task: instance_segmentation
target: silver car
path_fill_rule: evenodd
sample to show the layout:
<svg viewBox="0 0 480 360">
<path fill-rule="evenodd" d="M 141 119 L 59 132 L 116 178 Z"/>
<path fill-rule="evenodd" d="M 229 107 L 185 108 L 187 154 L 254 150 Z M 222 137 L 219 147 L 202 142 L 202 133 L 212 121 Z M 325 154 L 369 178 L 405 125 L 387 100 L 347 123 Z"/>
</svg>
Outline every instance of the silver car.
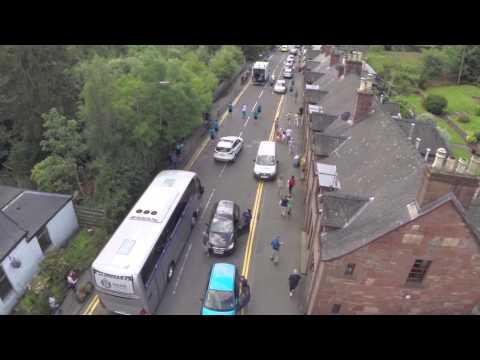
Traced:
<svg viewBox="0 0 480 360">
<path fill-rule="evenodd" d="M 221 137 L 215 148 L 214 153 L 214 160 L 219 161 L 234 162 L 239 153 L 242 149 L 244 140 L 240 137 L 234 136 Z"/>
</svg>

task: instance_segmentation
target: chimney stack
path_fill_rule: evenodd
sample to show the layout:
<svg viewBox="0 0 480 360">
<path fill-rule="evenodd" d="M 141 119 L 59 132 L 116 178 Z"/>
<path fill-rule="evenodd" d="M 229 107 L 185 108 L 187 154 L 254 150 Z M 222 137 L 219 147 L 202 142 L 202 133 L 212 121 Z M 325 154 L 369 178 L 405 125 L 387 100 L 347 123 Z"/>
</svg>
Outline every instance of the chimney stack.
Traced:
<svg viewBox="0 0 480 360">
<path fill-rule="evenodd" d="M 415 123 L 413 122 L 409 125 L 411 126 L 410 129 L 409 133 L 408 140 L 411 140 L 413 138 L 413 134 L 415 126 Z"/>
<path fill-rule="evenodd" d="M 353 52 L 347 55 L 346 60 L 346 65 L 345 74 L 347 75 L 352 72 L 355 73 L 360 76 L 362 75 L 363 68 L 362 53 L 353 51 Z"/>
<path fill-rule="evenodd" d="M 330 57 L 330 68 L 338 63 L 339 63 L 340 59 L 340 53 L 334 49 L 331 54 Z"/>
<path fill-rule="evenodd" d="M 368 116 L 373 107 L 374 95 L 372 88 L 372 79 L 369 75 L 368 77 L 362 78 L 360 82 L 360 87 L 357 91 L 357 99 L 354 111 L 353 122 L 356 123 L 362 120 Z"/>
<path fill-rule="evenodd" d="M 451 192 L 455 195 L 465 208 L 468 209 L 477 189 L 480 184 L 480 177 L 472 176 L 480 167 L 480 159 L 473 156 L 467 169 L 467 163 L 465 159 L 460 159 L 456 162 L 454 157 L 446 158 L 446 152 L 444 148 L 439 148 L 436 153 L 436 157 L 432 166 L 427 165 L 424 169 L 423 179 L 420 187 L 417 193 L 417 203 L 420 208 Z"/>
</svg>

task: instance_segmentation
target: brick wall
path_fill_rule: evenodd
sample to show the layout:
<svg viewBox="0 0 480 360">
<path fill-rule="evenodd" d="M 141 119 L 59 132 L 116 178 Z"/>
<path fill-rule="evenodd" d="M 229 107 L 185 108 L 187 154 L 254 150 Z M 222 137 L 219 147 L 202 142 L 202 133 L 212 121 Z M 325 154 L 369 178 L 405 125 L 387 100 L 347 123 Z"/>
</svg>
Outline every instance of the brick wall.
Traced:
<svg viewBox="0 0 480 360">
<path fill-rule="evenodd" d="M 480 302 L 480 248 L 470 231 L 457 212 L 453 204 L 449 202 L 426 215 L 339 259 L 326 262 L 313 310 L 313 314 L 331 314 L 334 304 L 341 304 L 340 314 L 468 314 L 476 304 Z M 432 262 L 421 285 L 416 287 L 410 287 L 405 284 L 412 266 L 417 259 L 431 260 Z M 356 264 L 352 279 L 346 279 L 344 273 L 348 263 Z M 406 294 L 411 299 L 405 299 Z"/>
</svg>

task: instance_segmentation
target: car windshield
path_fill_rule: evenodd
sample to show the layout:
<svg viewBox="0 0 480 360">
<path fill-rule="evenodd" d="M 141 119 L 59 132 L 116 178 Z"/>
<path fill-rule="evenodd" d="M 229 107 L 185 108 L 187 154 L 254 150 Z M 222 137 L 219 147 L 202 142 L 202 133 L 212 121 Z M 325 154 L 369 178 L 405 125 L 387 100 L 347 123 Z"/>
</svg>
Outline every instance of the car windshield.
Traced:
<svg viewBox="0 0 480 360">
<path fill-rule="evenodd" d="M 217 311 L 232 311 L 235 307 L 235 300 L 233 292 L 227 291 L 209 290 L 206 295 L 205 306 L 206 308 Z"/>
<path fill-rule="evenodd" d="M 274 156 L 268 155 L 259 155 L 257 158 L 256 163 L 259 165 L 266 166 L 270 166 L 275 165 L 275 160 Z"/>
<path fill-rule="evenodd" d="M 232 220 L 225 217 L 219 216 L 217 216 L 213 218 L 210 229 L 210 232 L 217 233 L 229 234 L 233 232 L 233 222 Z"/>
<path fill-rule="evenodd" d="M 216 149 L 217 152 L 229 152 L 231 149 L 232 148 L 222 147 L 217 146 Z"/>
</svg>

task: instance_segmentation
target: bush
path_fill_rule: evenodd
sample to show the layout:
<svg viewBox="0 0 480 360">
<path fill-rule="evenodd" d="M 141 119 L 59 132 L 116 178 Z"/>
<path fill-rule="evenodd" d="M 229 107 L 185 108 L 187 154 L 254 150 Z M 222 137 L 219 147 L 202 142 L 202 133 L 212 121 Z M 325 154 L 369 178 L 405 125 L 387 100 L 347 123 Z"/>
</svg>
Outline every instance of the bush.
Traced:
<svg viewBox="0 0 480 360">
<path fill-rule="evenodd" d="M 467 114 L 463 113 L 461 114 L 457 117 L 457 121 L 461 123 L 466 123 L 470 122 L 470 118 Z"/>
<path fill-rule="evenodd" d="M 448 103 L 445 97 L 438 95 L 428 95 L 425 101 L 424 105 L 427 111 L 433 114 L 437 115 L 441 115 L 447 107 Z"/>
<path fill-rule="evenodd" d="M 52 295 L 56 298 L 57 302 L 61 303 L 65 297 L 68 291 L 66 281 L 67 272 L 73 269 L 79 270 L 79 274 L 88 269 L 98 253 L 106 243 L 108 239 L 106 232 L 102 229 L 96 229 L 94 233 L 90 234 L 83 230 L 70 242 L 66 248 L 56 249 L 48 253 L 43 261 L 40 265 L 40 271 L 32 280 L 29 288 L 16 307 L 14 311 L 18 314 L 49 314 L 48 296 Z"/>
<path fill-rule="evenodd" d="M 451 141 L 451 136 L 446 129 L 439 127 L 437 127 L 437 130 L 440 135 L 445 141 L 448 145 Z"/>
<path fill-rule="evenodd" d="M 469 133 L 466 138 L 466 142 L 469 144 L 476 144 L 478 141 L 477 136 L 475 134 L 471 133 Z"/>
<path fill-rule="evenodd" d="M 416 119 L 417 121 L 430 122 L 434 122 L 435 120 L 435 116 L 430 113 L 426 112 L 418 115 Z"/>
<path fill-rule="evenodd" d="M 479 139 L 480 141 L 480 132 L 476 132 L 475 135 L 478 141 Z"/>
</svg>

